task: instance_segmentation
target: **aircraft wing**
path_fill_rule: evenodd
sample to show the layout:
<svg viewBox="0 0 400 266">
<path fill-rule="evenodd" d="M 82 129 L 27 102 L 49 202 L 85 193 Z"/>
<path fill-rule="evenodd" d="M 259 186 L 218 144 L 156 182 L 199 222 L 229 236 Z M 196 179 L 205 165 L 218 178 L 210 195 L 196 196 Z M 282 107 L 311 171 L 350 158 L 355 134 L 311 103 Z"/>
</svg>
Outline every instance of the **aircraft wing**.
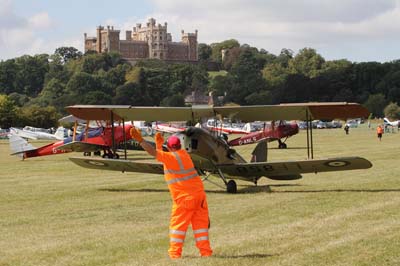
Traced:
<svg viewBox="0 0 400 266">
<path fill-rule="evenodd" d="M 297 120 L 320 119 L 343 119 L 361 117 L 368 117 L 369 113 L 367 109 L 357 103 L 335 102 L 329 103 L 307 103 L 289 104 L 271 105 L 220 107 L 206 106 L 178 107 L 152 107 L 105 105 L 77 105 L 67 107 L 68 112 L 77 117 L 86 120 L 118 120 L 133 121 L 133 120 L 156 121 L 195 121 L 201 118 L 218 116 L 242 120 L 242 122 L 280 120 Z"/>
<path fill-rule="evenodd" d="M 65 150 L 79 152 L 91 152 L 100 151 L 109 146 L 104 145 L 88 143 L 86 142 L 74 141 L 57 147 L 57 150 Z"/>
<path fill-rule="evenodd" d="M 82 167 L 93 169 L 107 170 L 111 170 L 125 172 L 136 172 L 158 174 L 164 174 L 163 168 L 163 164 L 156 162 L 139 162 L 128 160 L 113 159 L 93 158 L 89 158 L 73 157 L 69 160 Z"/>
<path fill-rule="evenodd" d="M 372 167 L 372 163 L 362 157 L 339 157 L 335 158 L 297 161 L 273 162 L 243 163 L 236 164 L 216 165 L 223 173 L 231 177 L 237 177 L 243 179 L 255 177 L 259 177 L 264 176 L 273 179 L 297 179 L 292 177 L 296 177 L 301 178 L 300 174 L 307 173 L 313 173 L 335 171 L 366 169 Z"/>
</svg>

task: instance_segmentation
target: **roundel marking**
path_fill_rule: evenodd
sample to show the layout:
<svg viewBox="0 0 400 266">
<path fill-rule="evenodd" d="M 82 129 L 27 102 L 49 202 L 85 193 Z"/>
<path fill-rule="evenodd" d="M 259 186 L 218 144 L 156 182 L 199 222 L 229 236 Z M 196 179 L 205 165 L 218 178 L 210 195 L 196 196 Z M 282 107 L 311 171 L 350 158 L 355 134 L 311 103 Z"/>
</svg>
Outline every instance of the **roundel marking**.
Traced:
<svg viewBox="0 0 400 266">
<path fill-rule="evenodd" d="M 341 167 L 346 166 L 350 164 L 350 162 L 346 161 L 338 160 L 334 160 L 336 161 L 331 161 L 324 163 L 326 166 L 331 167 Z"/>
<path fill-rule="evenodd" d="M 87 160 L 86 163 L 97 166 L 107 166 L 107 164 L 103 162 L 97 161 L 93 161 Z"/>
</svg>

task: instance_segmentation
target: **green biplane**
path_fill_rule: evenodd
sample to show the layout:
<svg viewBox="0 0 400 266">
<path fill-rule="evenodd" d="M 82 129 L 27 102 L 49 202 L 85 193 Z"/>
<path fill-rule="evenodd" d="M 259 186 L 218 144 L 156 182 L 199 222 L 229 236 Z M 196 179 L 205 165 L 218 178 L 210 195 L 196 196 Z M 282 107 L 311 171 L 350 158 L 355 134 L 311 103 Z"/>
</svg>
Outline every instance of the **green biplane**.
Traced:
<svg viewBox="0 0 400 266">
<path fill-rule="evenodd" d="M 247 162 L 242 156 L 229 146 L 224 139 L 204 129 L 190 126 L 181 132 L 175 133 L 181 140 L 183 148 L 189 152 L 198 171 L 206 179 L 210 175 L 217 175 L 225 182 L 227 193 L 237 193 L 237 187 L 235 179 L 239 179 L 256 183 L 261 177 L 265 177 L 276 180 L 291 180 L 300 179 L 302 173 L 312 173 L 361 169 L 366 169 L 372 167 L 371 161 L 360 157 L 340 157 L 321 159 L 314 159 L 313 152 L 311 121 L 315 119 L 343 119 L 361 117 L 367 117 L 369 113 L 364 107 L 355 103 L 302 103 L 300 104 L 289 104 L 254 106 L 217 107 L 207 106 L 179 107 L 157 107 L 78 105 L 67 107 L 68 112 L 80 119 L 90 120 L 131 121 L 135 120 L 154 121 L 186 121 L 193 122 L 206 118 L 214 117 L 236 119 L 246 122 L 257 121 L 286 120 L 300 120 L 307 121 L 307 160 L 272 162 L 267 162 L 267 145 L 266 141 L 259 142 L 253 151 L 251 161 Z M 111 159 L 80 157 L 69 158 L 70 160 L 80 166 L 93 169 L 112 170 L 126 172 L 137 172 L 163 174 L 163 164 L 156 162 L 148 162 L 128 160 L 125 155 L 125 159 Z"/>
</svg>

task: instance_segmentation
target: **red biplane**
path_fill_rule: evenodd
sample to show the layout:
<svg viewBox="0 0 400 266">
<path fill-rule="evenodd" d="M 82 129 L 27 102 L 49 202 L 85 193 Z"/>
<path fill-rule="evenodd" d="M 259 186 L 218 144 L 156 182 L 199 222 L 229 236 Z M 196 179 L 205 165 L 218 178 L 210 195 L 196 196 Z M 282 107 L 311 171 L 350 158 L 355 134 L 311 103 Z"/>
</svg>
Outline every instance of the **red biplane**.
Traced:
<svg viewBox="0 0 400 266">
<path fill-rule="evenodd" d="M 73 151 L 80 152 L 84 152 L 85 156 L 93 152 L 99 155 L 103 150 L 103 158 L 120 158 L 116 151 L 117 146 L 121 143 L 125 143 L 131 139 L 129 132 L 133 125 L 123 125 L 121 126 L 111 126 L 92 128 L 87 127 L 85 131 L 80 134 L 76 134 L 76 130 L 74 130 L 74 135 L 63 140 L 56 142 L 37 148 L 32 145 L 22 138 L 11 133 L 9 138 L 12 155 L 16 155 L 20 156 L 24 159 L 32 157 L 51 155 L 60 154 Z"/>
</svg>

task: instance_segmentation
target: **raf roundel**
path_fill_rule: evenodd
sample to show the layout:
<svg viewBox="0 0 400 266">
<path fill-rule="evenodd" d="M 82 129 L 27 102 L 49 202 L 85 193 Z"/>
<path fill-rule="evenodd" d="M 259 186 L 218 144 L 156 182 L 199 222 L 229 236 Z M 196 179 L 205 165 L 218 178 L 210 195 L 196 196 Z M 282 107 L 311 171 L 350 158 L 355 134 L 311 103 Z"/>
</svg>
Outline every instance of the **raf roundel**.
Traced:
<svg viewBox="0 0 400 266">
<path fill-rule="evenodd" d="M 331 167 L 341 167 L 349 165 L 350 163 L 346 161 L 338 160 L 334 160 L 336 161 L 330 161 L 325 163 L 326 166 Z"/>
</svg>

